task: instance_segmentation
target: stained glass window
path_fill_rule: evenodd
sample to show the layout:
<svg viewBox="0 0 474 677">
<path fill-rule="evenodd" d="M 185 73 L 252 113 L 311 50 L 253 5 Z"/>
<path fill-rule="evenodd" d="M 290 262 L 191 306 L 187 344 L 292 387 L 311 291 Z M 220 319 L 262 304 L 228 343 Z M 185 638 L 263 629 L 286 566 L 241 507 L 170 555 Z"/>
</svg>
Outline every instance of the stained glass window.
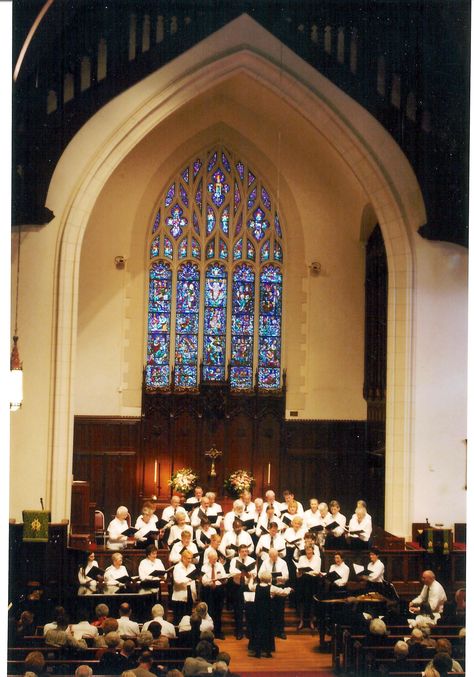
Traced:
<svg viewBox="0 0 474 677">
<path fill-rule="evenodd" d="M 175 339 L 175 384 L 179 387 L 195 387 L 197 383 L 198 339 L 200 287 L 200 274 L 198 266 L 193 263 L 184 263 L 178 269 L 177 275 Z"/>
<path fill-rule="evenodd" d="M 254 321 L 255 275 L 253 269 L 245 263 L 234 269 L 233 280 L 232 301 L 231 361 L 230 374 L 230 385 L 235 388 L 251 388 L 253 383 L 253 345 Z"/>
<path fill-rule="evenodd" d="M 225 266 L 218 264 L 213 264 L 206 270 L 205 288 L 204 332 L 203 349 L 203 378 L 207 381 L 225 381 L 226 349 L 227 273 Z"/>
<path fill-rule="evenodd" d="M 164 387 L 168 386 L 170 373 L 169 362 L 171 305 L 172 299 L 172 273 L 169 263 L 152 263 L 149 274 L 148 326 L 147 362 L 145 372 L 147 385 L 153 388 Z"/>
<path fill-rule="evenodd" d="M 281 330 L 282 294 L 282 276 L 280 268 L 270 264 L 263 268 L 260 275 L 259 329 L 258 354 L 258 387 L 273 389 L 280 387 Z"/>
<path fill-rule="evenodd" d="M 262 177 L 255 165 L 251 168 L 246 160 L 227 147 L 217 145 L 195 155 L 168 179 L 150 222 L 148 245 L 150 271 L 149 288 L 146 387 L 151 389 L 175 387 L 196 388 L 199 380 L 198 364 L 202 360 L 204 381 L 229 381 L 233 390 L 253 388 L 256 372 L 258 388 L 277 390 L 281 387 L 281 338 L 283 239 L 280 205 L 267 180 Z M 203 301 L 203 314 L 199 315 L 201 297 Z"/>
</svg>

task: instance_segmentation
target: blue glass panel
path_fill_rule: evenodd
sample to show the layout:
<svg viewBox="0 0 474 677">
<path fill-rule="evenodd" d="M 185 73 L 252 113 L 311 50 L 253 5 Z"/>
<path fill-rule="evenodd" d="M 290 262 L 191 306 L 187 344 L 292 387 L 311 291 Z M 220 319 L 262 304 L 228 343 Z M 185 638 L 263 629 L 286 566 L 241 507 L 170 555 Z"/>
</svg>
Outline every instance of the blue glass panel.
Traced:
<svg viewBox="0 0 474 677">
<path fill-rule="evenodd" d="M 264 238 L 266 232 L 270 225 L 268 221 L 265 218 L 265 212 L 258 207 L 253 213 L 253 218 L 249 219 L 247 225 L 253 236 L 258 242 Z"/>
<path fill-rule="evenodd" d="M 254 261 L 255 259 L 255 249 L 253 245 L 250 241 L 251 240 L 247 240 L 247 259 Z"/>
<path fill-rule="evenodd" d="M 226 304 L 227 280 L 206 276 L 206 284 L 205 288 L 206 300 L 206 304 L 213 307 L 219 307 Z"/>
<path fill-rule="evenodd" d="M 146 365 L 146 383 L 148 387 L 154 388 L 165 387 L 169 385 L 170 373 L 169 366 L 154 366 Z"/>
<path fill-rule="evenodd" d="M 230 164 L 225 153 L 222 153 L 222 162 L 225 168 L 229 174 L 231 173 L 231 169 Z"/>
<path fill-rule="evenodd" d="M 261 283 L 260 290 L 260 312 L 267 314 L 281 314 L 281 285 L 270 282 Z"/>
<path fill-rule="evenodd" d="M 178 249 L 178 257 L 179 259 L 183 259 L 187 257 L 187 238 L 185 237 L 180 243 Z"/>
<path fill-rule="evenodd" d="M 153 226 L 152 230 L 152 234 L 155 233 L 159 226 L 161 217 L 161 210 L 158 210 Z"/>
<path fill-rule="evenodd" d="M 225 336 L 206 335 L 205 339 L 204 352 L 204 364 L 208 365 L 225 366 Z"/>
<path fill-rule="evenodd" d="M 163 312 L 169 312 L 171 308 L 171 286 L 169 281 L 163 280 L 150 280 L 149 295 L 150 311 Z"/>
<path fill-rule="evenodd" d="M 189 168 L 186 168 L 182 173 L 181 175 L 186 184 L 189 184 Z"/>
<path fill-rule="evenodd" d="M 213 203 L 218 207 L 222 205 L 225 199 L 226 194 L 229 192 L 230 188 L 229 184 L 226 181 L 226 177 L 223 171 L 219 168 L 212 176 L 213 182 L 208 183 L 207 189 L 209 194 L 211 194 Z"/>
<path fill-rule="evenodd" d="M 258 368 L 258 384 L 260 388 L 276 389 L 280 388 L 280 370 L 271 368 Z"/>
<path fill-rule="evenodd" d="M 226 243 L 220 238 L 219 239 L 219 258 L 225 260 L 227 260 L 228 256 L 228 251 Z"/>
<path fill-rule="evenodd" d="M 176 332 L 184 334 L 193 334 L 198 332 L 198 317 L 197 313 L 189 312 L 185 312 L 181 313 L 176 313 Z"/>
<path fill-rule="evenodd" d="M 254 188 L 249 195 L 248 200 L 248 209 L 251 209 L 254 205 L 256 200 L 257 194 L 257 190 L 258 189 Z"/>
<path fill-rule="evenodd" d="M 155 334 L 150 334 L 148 340 L 148 356 L 147 363 L 150 365 L 160 365 L 167 364 L 169 360 L 169 334 L 165 333 L 157 333 Z"/>
<path fill-rule="evenodd" d="M 260 256 L 260 260 L 261 262 L 265 262 L 269 260 L 270 254 L 270 242 L 268 239 L 262 246 Z"/>
<path fill-rule="evenodd" d="M 259 332 L 260 336 L 280 336 L 281 326 L 281 319 L 279 316 L 265 315 L 260 315 L 259 322 Z"/>
<path fill-rule="evenodd" d="M 183 211 L 177 202 L 171 209 L 171 216 L 166 219 L 167 226 L 169 227 L 171 235 L 176 239 L 182 234 L 184 228 L 187 224 L 187 219 L 181 215 L 183 215 Z"/>
<path fill-rule="evenodd" d="M 220 221 L 221 225 L 221 229 L 226 236 L 229 232 L 229 208 L 227 205 L 223 210 Z"/>
<path fill-rule="evenodd" d="M 196 360 L 197 346 L 197 336 L 185 334 L 176 336 L 176 349 L 175 364 L 195 364 Z"/>
<path fill-rule="evenodd" d="M 259 344 L 259 365 L 267 367 L 278 367 L 280 363 L 280 339 L 273 336 L 260 337 Z"/>
<path fill-rule="evenodd" d="M 271 210 L 271 201 L 268 193 L 265 188 L 265 187 L 262 186 L 261 191 L 262 201 L 264 205 L 267 209 Z"/>
<path fill-rule="evenodd" d="M 195 366 L 181 365 L 175 365 L 175 383 L 177 387 L 186 388 L 196 387 L 197 383 L 197 369 Z"/>
<path fill-rule="evenodd" d="M 232 388 L 237 389 L 248 389 L 252 388 L 252 384 L 253 376 L 251 367 L 231 367 L 230 372 L 230 383 Z"/>
<path fill-rule="evenodd" d="M 210 367 L 203 366 L 203 380 L 208 381 L 225 381 L 225 367 L 221 367 L 209 366 Z"/>
<path fill-rule="evenodd" d="M 175 183 L 173 183 L 169 188 L 166 197 L 165 202 L 165 206 L 168 207 L 171 203 L 174 198 L 175 194 Z"/>
<path fill-rule="evenodd" d="M 270 265 L 264 268 L 261 273 L 261 280 L 265 282 L 275 282 L 281 284 L 282 280 L 282 274 L 280 268 L 276 266 Z"/>
<path fill-rule="evenodd" d="M 178 286 L 177 297 L 177 307 L 180 311 L 187 312 L 197 312 L 199 308 L 199 285 L 194 280 L 181 280 Z"/>
<path fill-rule="evenodd" d="M 147 364 L 145 374 L 145 382 L 147 387 L 155 388 L 168 386 L 169 382 L 169 372 L 170 324 L 172 288 L 171 270 L 169 264 L 162 262 L 152 263 L 149 274 L 150 278 L 149 285 L 147 356 Z"/>
<path fill-rule="evenodd" d="M 250 266 L 244 264 L 237 267 L 234 272 L 234 281 L 241 281 L 254 282 L 255 276 L 253 270 Z"/>
<path fill-rule="evenodd" d="M 180 184 L 180 193 L 181 199 L 184 205 L 187 207 L 189 206 L 187 192 L 181 183 Z"/>
<path fill-rule="evenodd" d="M 214 211 L 212 207 L 208 205 L 207 210 L 207 216 L 206 231 L 208 235 L 211 234 L 215 226 L 215 222 L 216 220 Z"/>
<path fill-rule="evenodd" d="M 170 332 L 169 319 L 169 313 L 162 313 L 150 312 L 148 316 L 149 319 L 148 324 L 148 332 Z"/>
<path fill-rule="evenodd" d="M 206 259 L 210 259 L 214 258 L 215 254 L 215 243 L 213 238 L 207 245 L 206 250 Z"/>
<path fill-rule="evenodd" d="M 235 244 L 233 250 L 233 261 L 237 260 L 242 259 L 242 252 L 243 242 L 241 237 Z"/>
<path fill-rule="evenodd" d="M 238 187 L 237 182 L 234 182 L 234 215 L 236 213 L 241 201 L 241 197 L 239 188 Z"/>
<path fill-rule="evenodd" d="M 196 177 L 199 172 L 201 168 L 202 164 L 201 160 L 198 157 L 193 164 L 193 178 L 197 178 Z"/>
<path fill-rule="evenodd" d="M 282 238 L 282 232 L 280 223 L 279 218 L 277 213 L 275 213 L 275 217 L 274 221 L 275 225 L 275 230 L 279 238 Z"/>
<path fill-rule="evenodd" d="M 275 241 L 274 246 L 274 259 L 277 261 L 282 262 L 283 260 L 283 254 L 282 249 L 279 243 Z"/>
<path fill-rule="evenodd" d="M 176 320 L 175 327 L 176 331 L 175 348 L 175 384 L 179 387 L 194 387 L 197 383 L 197 359 L 199 312 L 200 290 L 199 286 L 200 274 L 197 264 L 187 262 L 179 267 L 177 277 L 176 310 Z"/>
<path fill-rule="evenodd" d="M 242 334 L 247 335 L 253 334 L 253 315 L 240 314 L 238 315 L 233 315 L 232 320 L 232 334 Z"/>
<path fill-rule="evenodd" d="M 201 250 L 200 245 L 196 239 L 192 238 L 191 248 L 192 250 L 192 256 L 197 259 L 201 259 Z"/>
<path fill-rule="evenodd" d="M 255 177 L 251 171 L 249 169 L 248 176 L 248 187 L 250 187 L 255 180 Z"/>
<path fill-rule="evenodd" d="M 164 256 L 167 258 L 172 259 L 173 257 L 173 245 L 169 238 L 165 237 L 164 240 Z"/>
<path fill-rule="evenodd" d="M 150 249 L 150 258 L 154 258 L 158 256 L 159 256 L 160 242 L 160 236 L 158 236 L 153 239 Z"/>
<path fill-rule="evenodd" d="M 226 312 L 221 308 L 208 307 L 205 311 L 204 322 L 204 329 L 205 333 L 210 334 L 221 334 L 225 333 L 226 325 Z"/>
<path fill-rule="evenodd" d="M 226 348 L 226 316 L 227 294 L 227 272 L 223 265 L 216 263 L 209 265 L 206 272 L 205 296 L 204 334 L 203 357 L 203 365 L 206 370 L 203 374 L 204 380 L 223 380 L 225 376 Z M 213 371 L 210 367 L 222 367 L 217 371 Z"/>
<path fill-rule="evenodd" d="M 202 178 L 199 182 L 197 190 L 195 196 L 195 200 L 200 212 L 202 213 Z"/>
<path fill-rule="evenodd" d="M 217 159 L 217 152 L 214 152 L 210 159 L 208 164 L 207 169 L 208 172 L 212 170 L 216 163 Z"/>
<path fill-rule="evenodd" d="M 241 180 L 243 181 L 244 175 L 244 171 L 245 169 L 243 163 L 239 161 L 236 165 L 236 168 Z"/>
</svg>

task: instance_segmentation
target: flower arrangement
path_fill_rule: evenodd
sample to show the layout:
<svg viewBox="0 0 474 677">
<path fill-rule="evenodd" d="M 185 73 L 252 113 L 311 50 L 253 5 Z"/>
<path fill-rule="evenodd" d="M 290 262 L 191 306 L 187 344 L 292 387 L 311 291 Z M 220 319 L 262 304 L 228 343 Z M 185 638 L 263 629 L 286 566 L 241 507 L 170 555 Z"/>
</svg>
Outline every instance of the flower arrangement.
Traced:
<svg viewBox="0 0 474 677">
<path fill-rule="evenodd" d="M 224 481 L 224 486 L 231 497 L 238 498 L 242 492 L 246 490 L 250 491 L 255 483 L 255 479 L 248 470 L 239 469 L 230 474 Z"/>
<path fill-rule="evenodd" d="M 168 485 L 171 487 L 173 492 L 184 494 L 186 496 L 193 490 L 197 483 L 198 477 L 197 473 L 192 468 L 181 468 L 171 475 L 171 479 L 168 481 Z"/>
</svg>

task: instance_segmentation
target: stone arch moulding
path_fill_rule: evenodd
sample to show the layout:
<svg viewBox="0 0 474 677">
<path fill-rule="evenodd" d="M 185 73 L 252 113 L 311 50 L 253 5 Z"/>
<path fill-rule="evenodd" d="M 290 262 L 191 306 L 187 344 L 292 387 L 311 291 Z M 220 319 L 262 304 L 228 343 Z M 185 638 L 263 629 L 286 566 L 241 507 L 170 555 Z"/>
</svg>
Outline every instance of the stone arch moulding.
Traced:
<svg viewBox="0 0 474 677">
<path fill-rule="evenodd" d="M 82 239 L 94 204 L 111 173 L 136 144 L 158 124 L 192 99 L 242 71 L 276 93 L 318 130 L 345 160 L 365 191 L 376 212 L 385 240 L 389 271 L 386 466 L 386 529 L 397 534 L 408 534 L 410 521 L 411 376 L 413 271 L 412 240 L 425 217 L 422 195 L 411 167 L 395 141 L 368 112 L 246 15 L 243 15 L 116 98 L 95 114 L 73 138 L 60 159 L 51 180 L 47 203 L 56 215 L 58 232 L 56 264 L 55 319 L 58 328 L 53 348 L 50 445 L 49 450 L 50 484 L 52 494 L 49 498 L 53 519 L 69 517 L 73 434 L 73 381 L 75 361 L 79 265 Z M 399 332 L 394 330 L 400 320 Z"/>
</svg>

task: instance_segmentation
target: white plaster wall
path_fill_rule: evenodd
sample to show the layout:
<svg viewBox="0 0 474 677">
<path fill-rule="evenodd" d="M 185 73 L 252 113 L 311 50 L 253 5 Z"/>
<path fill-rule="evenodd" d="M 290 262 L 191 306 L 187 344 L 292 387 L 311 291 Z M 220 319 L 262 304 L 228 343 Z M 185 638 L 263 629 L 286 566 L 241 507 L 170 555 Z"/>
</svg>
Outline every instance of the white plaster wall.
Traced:
<svg viewBox="0 0 474 677">
<path fill-rule="evenodd" d="M 430 242 L 418 238 L 416 245 L 417 270 L 416 289 L 414 374 L 413 468 L 413 521 L 424 521 L 427 517 L 431 523 L 451 524 L 466 521 L 466 486 L 467 390 L 467 275 L 468 255 L 465 249 L 448 243 Z"/>
<path fill-rule="evenodd" d="M 21 522 L 23 509 L 41 509 L 40 498 L 44 499 L 45 507 L 49 507 L 50 489 L 48 483 L 51 380 L 52 357 L 51 350 L 53 331 L 53 291 L 55 254 L 57 230 L 53 221 L 47 228 L 22 228 L 21 235 L 18 317 L 19 351 L 23 366 L 23 382 L 24 400 L 21 408 L 10 415 L 11 427 L 10 483 L 10 506 L 9 517 Z M 18 230 L 12 234 L 12 299 L 15 300 L 18 242 Z"/>
</svg>

